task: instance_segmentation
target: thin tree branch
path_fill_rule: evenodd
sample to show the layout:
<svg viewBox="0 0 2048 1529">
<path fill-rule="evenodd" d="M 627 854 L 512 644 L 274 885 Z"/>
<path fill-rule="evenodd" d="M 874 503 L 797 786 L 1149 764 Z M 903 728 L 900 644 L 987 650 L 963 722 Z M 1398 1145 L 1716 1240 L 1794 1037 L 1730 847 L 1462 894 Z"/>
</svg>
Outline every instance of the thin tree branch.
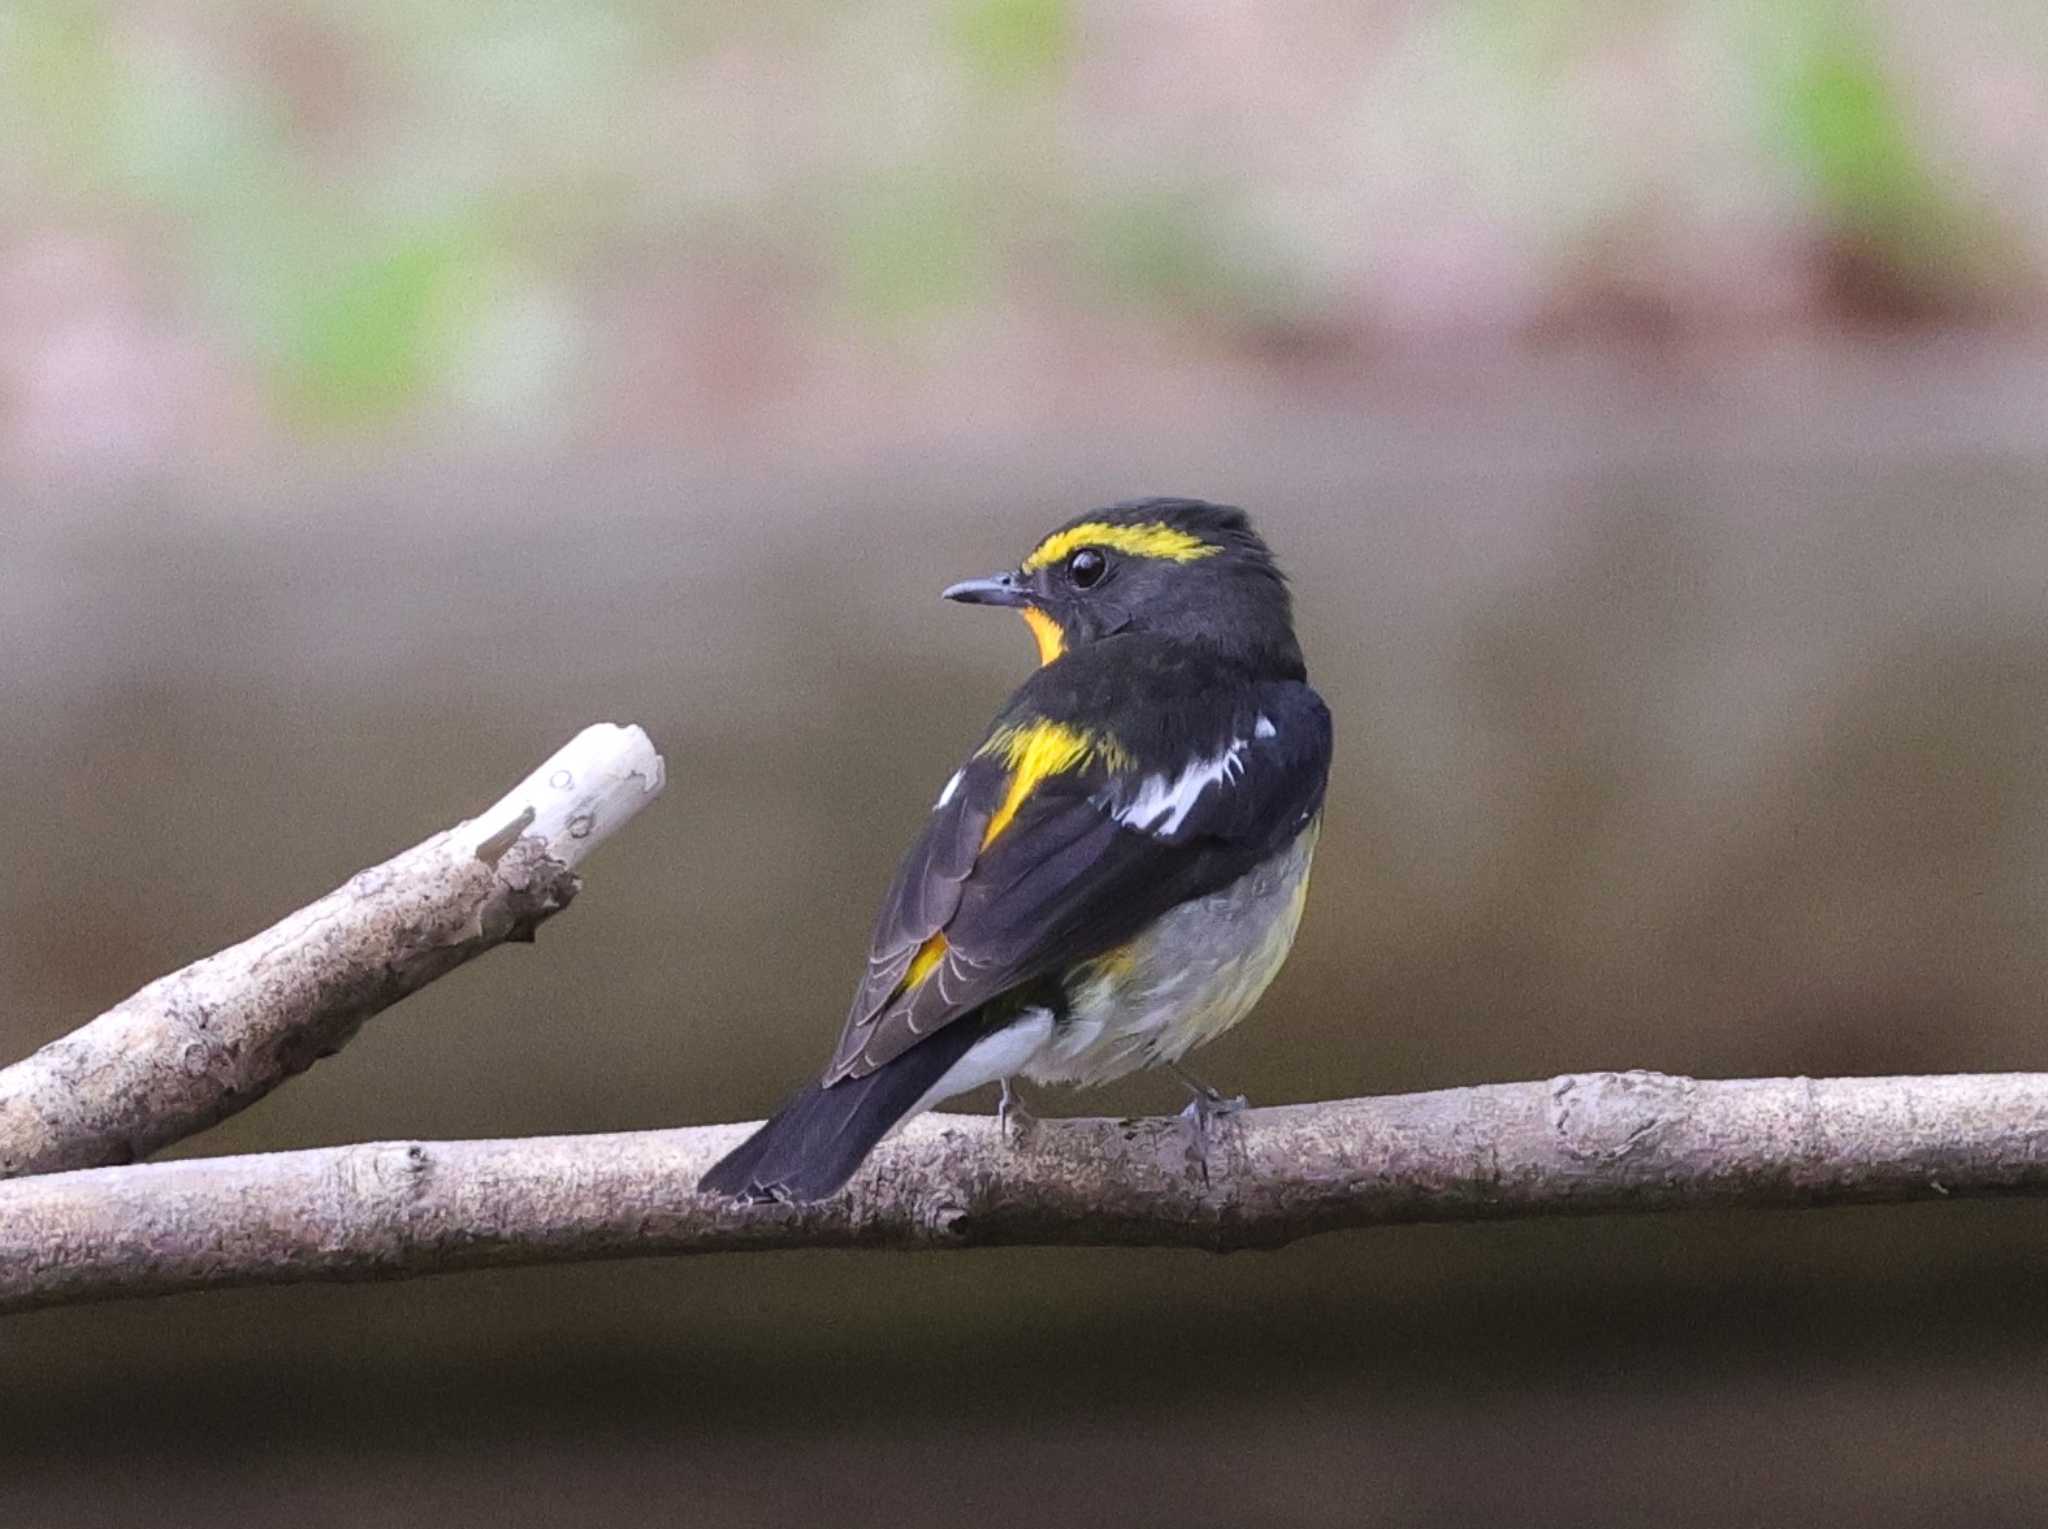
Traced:
<svg viewBox="0 0 2048 1529">
<path fill-rule="evenodd" d="M 636 1256 L 807 1247 L 960 1248 L 998 1244 L 1272 1247 L 1321 1231 L 1402 1223 L 1717 1207 L 1798 1207 L 2048 1191 L 2048 1074 L 1704 1081 L 1639 1072 L 1571 1075 L 1552 1080 L 1257 1110 L 1218 1123 L 1205 1153 L 1180 1120 L 1041 1121 L 1007 1142 L 988 1117 L 927 1116 L 883 1146 L 845 1194 L 817 1206 L 748 1206 L 694 1193 L 695 1181 L 749 1126 L 477 1142 L 393 1143 L 74 1172 L 0 1183 L 0 1310 L 234 1285 L 403 1277 L 484 1267 Z"/>
<path fill-rule="evenodd" d="M 664 764 L 641 729 L 602 724 L 584 730 L 487 811 L 376 867 L 252 938 L 148 985 L 112 1010 L 0 1072 L 0 1178 L 111 1163 L 127 1163 L 214 1124 L 343 1046 L 368 1018 L 503 940 L 532 940 L 534 928 L 575 896 L 581 859 L 661 790 Z"/>
</svg>

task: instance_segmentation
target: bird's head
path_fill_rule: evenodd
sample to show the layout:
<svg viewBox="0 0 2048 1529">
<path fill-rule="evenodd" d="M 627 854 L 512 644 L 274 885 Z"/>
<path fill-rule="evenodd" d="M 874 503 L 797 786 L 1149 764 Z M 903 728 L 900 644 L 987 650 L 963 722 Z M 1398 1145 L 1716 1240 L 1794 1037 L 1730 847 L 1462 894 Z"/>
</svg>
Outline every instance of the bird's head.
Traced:
<svg viewBox="0 0 2048 1529">
<path fill-rule="evenodd" d="M 1156 498 L 1125 502 L 1081 515 L 1041 539 L 1016 569 L 956 584 L 944 591 L 945 599 L 1018 608 L 1031 628 L 1042 663 L 1052 663 L 1068 651 L 1119 633 L 1155 634 L 1207 648 L 1217 656 L 1275 676 L 1299 677 L 1303 669 L 1284 577 L 1242 509 L 1190 499 Z"/>
</svg>

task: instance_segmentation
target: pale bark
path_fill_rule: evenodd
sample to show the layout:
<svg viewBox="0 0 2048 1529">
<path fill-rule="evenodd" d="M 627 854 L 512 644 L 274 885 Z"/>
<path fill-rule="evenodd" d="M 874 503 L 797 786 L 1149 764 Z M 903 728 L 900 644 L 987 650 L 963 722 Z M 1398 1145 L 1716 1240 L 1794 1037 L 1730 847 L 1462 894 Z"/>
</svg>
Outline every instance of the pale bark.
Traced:
<svg viewBox="0 0 2048 1529">
<path fill-rule="evenodd" d="M 664 765 L 641 729 L 602 724 L 585 730 L 485 812 L 349 880 L 344 886 L 244 942 L 151 983 L 110 1011 L 0 1072 L 0 1178 L 133 1160 L 215 1123 L 342 1046 L 369 1017 L 500 942 L 531 939 L 536 925 L 567 904 L 580 885 L 574 871 L 590 850 L 660 792 Z"/>
<path fill-rule="evenodd" d="M 1646 1073 L 1592 1073 L 1532 1082 L 1257 1110 L 1216 1123 L 1206 1151 L 1180 1120 L 1043 1121 L 1006 1141 L 987 1117 L 926 1116 L 881 1148 L 845 1194 L 817 1206 L 749 1206 L 694 1193 L 695 1181 L 749 1126 L 502 1141 L 393 1143 L 63 1173 L 0 1184 L 0 1310 L 246 1284 L 404 1277 L 482 1267 L 649 1255 L 811 1247 L 961 1248 L 1001 1244 L 1271 1247 L 1321 1231 L 1415 1222 L 1716 1207 L 1798 1207 L 2048 1191 L 2048 1074 L 1703 1081 Z"/>
</svg>

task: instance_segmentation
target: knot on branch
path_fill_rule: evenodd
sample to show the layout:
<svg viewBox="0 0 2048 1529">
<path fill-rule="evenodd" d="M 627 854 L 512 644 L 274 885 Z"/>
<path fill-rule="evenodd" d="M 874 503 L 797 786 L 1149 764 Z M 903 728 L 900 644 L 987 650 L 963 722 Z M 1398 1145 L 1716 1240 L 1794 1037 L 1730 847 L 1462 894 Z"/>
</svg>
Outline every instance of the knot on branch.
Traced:
<svg viewBox="0 0 2048 1529">
<path fill-rule="evenodd" d="M 1550 1128 L 1567 1154 L 1580 1161 L 1617 1162 L 1657 1144 L 1689 1107 L 1695 1080 L 1649 1071 L 1634 1071 L 1561 1075 L 1550 1080 L 1548 1091 Z"/>
<path fill-rule="evenodd" d="M 345 1201 L 356 1202 L 372 1215 L 399 1206 L 408 1206 L 424 1199 L 430 1187 L 433 1171 L 432 1155 L 422 1143 L 377 1143 L 343 1149 L 334 1165 L 335 1182 Z"/>
</svg>

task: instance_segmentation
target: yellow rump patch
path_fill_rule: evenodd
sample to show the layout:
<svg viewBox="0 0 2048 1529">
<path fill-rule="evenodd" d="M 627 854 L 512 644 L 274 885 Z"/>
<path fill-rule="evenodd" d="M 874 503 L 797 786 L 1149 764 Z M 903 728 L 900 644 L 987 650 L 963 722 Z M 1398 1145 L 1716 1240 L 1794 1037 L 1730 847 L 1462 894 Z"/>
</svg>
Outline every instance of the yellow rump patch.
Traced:
<svg viewBox="0 0 2048 1529">
<path fill-rule="evenodd" d="M 1030 628 L 1037 646 L 1041 666 L 1049 664 L 1061 656 L 1064 650 L 1064 635 L 1059 623 L 1051 616 L 1035 606 L 1022 607 L 1021 614 Z"/>
<path fill-rule="evenodd" d="M 1041 543 L 1022 563 L 1022 572 L 1033 572 L 1064 560 L 1072 552 L 1084 546 L 1105 547 L 1132 555 L 1185 563 L 1220 553 L 1223 548 L 1163 522 L 1116 524 L 1090 521 L 1057 533 Z"/>
<path fill-rule="evenodd" d="M 984 849 L 1008 827 L 1034 788 L 1046 778 L 1082 768 L 1098 757 L 1111 769 L 1129 768 L 1130 757 L 1112 737 L 1041 718 L 1030 722 L 1001 728 L 979 750 L 977 755 L 999 757 L 1011 774 L 1005 798 L 990 821 L 981 845 Z"/>
<path fill-rule="evenodd" d="M 1136 968 L 1138 957 L 1133 945 L 1127 943 L 1105 952 L 1088 963 L 1090 976 L 1117 982 L 1130 975 Z"/>
</svg>

